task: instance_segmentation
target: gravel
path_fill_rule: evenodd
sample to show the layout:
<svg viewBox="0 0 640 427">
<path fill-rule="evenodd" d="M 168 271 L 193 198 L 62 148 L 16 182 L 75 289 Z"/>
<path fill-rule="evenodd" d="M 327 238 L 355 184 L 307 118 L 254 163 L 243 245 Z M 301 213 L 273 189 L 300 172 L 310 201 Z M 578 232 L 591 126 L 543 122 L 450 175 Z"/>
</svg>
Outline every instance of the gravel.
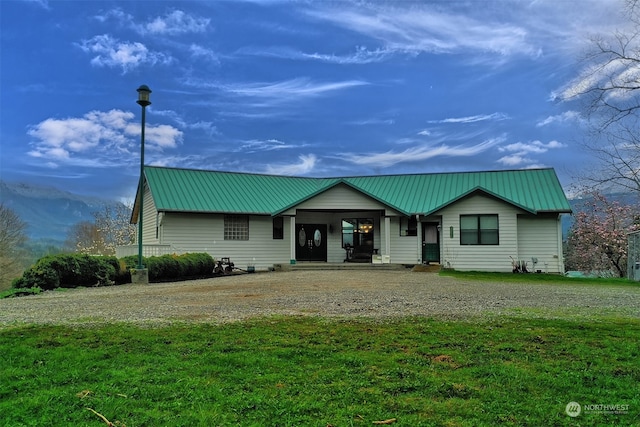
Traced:
<svg viewBox="0 0 640 427">
<path fill-rule="evenodd" d="M 254 317 L 291 315 L 342 318 L 369 318 L 386 319 L 407 316 L 424 316 L 441 319 L 474 319 L 505 315 L 532 317 L 589 319 L 605 319 L 609 316 L 640 318 L 640 287 L 534 283 L 499 283 L 464 280 L 441 276 L 434 273 L 407 271 L 290 271 L 235 275 L 202 280 L 144 285 L 130 285 L 52 291 L 33 296 L 0 300 L 0 327 L 18 324 L 67 324 L 76 325 L 120 322 L 159 325 L 177 322 L 198 322 L 219 323 L 245 320 Z"/>
</svg>

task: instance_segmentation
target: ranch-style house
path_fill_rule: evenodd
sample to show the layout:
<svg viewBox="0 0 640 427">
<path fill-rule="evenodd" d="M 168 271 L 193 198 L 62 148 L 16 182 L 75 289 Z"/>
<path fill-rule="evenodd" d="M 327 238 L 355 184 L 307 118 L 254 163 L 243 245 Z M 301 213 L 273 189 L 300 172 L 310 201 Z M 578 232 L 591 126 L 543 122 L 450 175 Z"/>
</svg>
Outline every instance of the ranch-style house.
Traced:
<svg viewBox="0 0 640 427">
<path fill-rule="evenodd" d="M 146 166 L 143 178 L 143 243 L 145 256 L 169 253 L 206 252 L 217 258 L 228 257 L 240 268 L 251 266 L 256 270 L 266 270 L 282 264 L 364 262 L 374 264 L 404 264 L 437 263 L 449 269 L 511 272 L 515 261 L 526 263 L 528 270 L 555 273 L 564 273 L 562 245 L 561 215 L 572 211 L 554 170 L 549 168 L 539 169 L 322 178 L 297 177 Z M 139 196 L 136 196 L 131 222 L 137 224 L 140 213 Z"/>
</svg>

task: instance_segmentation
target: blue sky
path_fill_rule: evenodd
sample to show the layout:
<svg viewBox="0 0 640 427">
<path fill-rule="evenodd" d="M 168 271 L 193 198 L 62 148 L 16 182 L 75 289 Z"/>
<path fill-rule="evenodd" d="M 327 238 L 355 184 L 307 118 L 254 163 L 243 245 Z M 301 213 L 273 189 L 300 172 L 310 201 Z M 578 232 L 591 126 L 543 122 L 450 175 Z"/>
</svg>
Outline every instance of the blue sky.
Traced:
<svg viewBox="0 0 640 427">
<path fill-rule="evenodd" d="M 318 177 L 554 167 L 567 190 L 578 170 L 589 166 L 589 157 L 579 148 L 587 129 L 578 103 L 565 99 L 580 83 L 581 61 L 592 35 L 612 33 L 623 25 L 620 0 L 456 1 L 337 1 L 156 1 L 4 1 L 0 2 L 1 51 L 0 176 L 3 180 L 52 185 L 72 192 L 125 200 L 134 198 L 139 171 L 141 107 L 136 104 L 136 90 L 142 83 L 150 86 L 152 104 L 147 110 L 145 162 L 150 165 Z"/>
</svg>

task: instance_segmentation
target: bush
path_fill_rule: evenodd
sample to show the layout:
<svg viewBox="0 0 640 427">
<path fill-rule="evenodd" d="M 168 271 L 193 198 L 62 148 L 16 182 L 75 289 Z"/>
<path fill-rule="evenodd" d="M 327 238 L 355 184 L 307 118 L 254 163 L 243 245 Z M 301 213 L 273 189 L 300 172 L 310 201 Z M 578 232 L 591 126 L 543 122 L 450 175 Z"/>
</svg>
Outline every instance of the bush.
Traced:
<svg viewBox="0 0 640 427">
<path fill-rule="evenodd" d="M 119 259 L 114 256 L 105 256 L 101 258 L 114 268 L 115 273 L 114 280 L 115 284 L 118 285 L 131 282 L 131 275 L 129 269 L 131 268 L 124 259 Z"/>
<path fill-rule="evenodd" d="M 188 278 L 210 276 L 214 267 L 214 263 L 213 259 L 209 254 L 203 253 L 189 253 L 181 255 L 165 255 L 157 257 L 151 257 L 147 258 L 145 264 L 149 271 L 149 281 L 165 281 Z"/>
<path fill-rule="evenodd" d="M 44 290 L 51 290 L 59 287 L 70 288 L 81 286 L 101 286 L 113 284 L 116 274 L 116 270 L 113 265 L 102 257 L 91 256 L 84 254 L 61 254 L 46 256 L 38 260 L 34 266 L 24 272 L 22 277 L 12 284 L 13 288 L 22 287 L 38 287 Z"/>
<path fill-rule="evenodd" d="M 143 258 L 143 265 L 149 270 L 149 281 L 154 282 L 180 280 L 188 278 L 203 277 L 211 276 L 214 266 L 214 260 L 208 253 L 188 253 L 181 255 L 166 255 Z M 124 265 L 127 275 L 126 279 L 128 283 L 131 281 L 129 270 L 137 268 L 138 264 L 138 256 L 128 256 L 120 259 L 120 264 Z"/>
<path fill-rule="evenodd" d="M 52 290 L 60 287 L 69 288 L 84 286 L 100 286 L 116 284 L 131 283 L 131 277 L 130 270 L 138 267 L 138 256 L 129 256 L 119 259 L 112 256 L 91 256 L 84 254 L 59 254 L 46 256 L 40 259 L 19 278 L 12 282 L 12 289 L 27 288 L 39 288 L 43 290 Z M 154 282 L 163 281 L 179 280 L 187 278 L 206 277 L 211 276 L 214 266 L 214 259 L 207 253 L 190 253 L 182 255 L 165 255 L 158 257 L 143 258 L 143 263 L 149 271 L 149 279 Z"/>
</svg>

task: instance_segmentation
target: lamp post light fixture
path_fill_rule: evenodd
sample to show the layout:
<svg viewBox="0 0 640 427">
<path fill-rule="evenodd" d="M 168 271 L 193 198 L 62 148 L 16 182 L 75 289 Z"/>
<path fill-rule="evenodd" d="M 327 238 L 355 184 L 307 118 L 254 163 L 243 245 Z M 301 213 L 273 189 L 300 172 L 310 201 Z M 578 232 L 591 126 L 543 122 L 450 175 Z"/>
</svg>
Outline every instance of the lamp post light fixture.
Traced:
<svg viewBox="0 0 640 427">
<path fill-rule="evenodd" d="M 143 208 L 144 172 L 144 154 L 145 132 L 146 107 L 151 104 L 150 100 L 150 93 L 152 92 L 147 85 L 142 85 L 137 89 L 138 95 L 137 103 L 142 107 L 141 126 L 141 145 L 140 168 L 140 175 L 138 192 L 139 196 L 138 229 L 138 250 L 137 283 L 148 283 L 148 270 L 146 270 L 143 264 Z"/>
</svg>

